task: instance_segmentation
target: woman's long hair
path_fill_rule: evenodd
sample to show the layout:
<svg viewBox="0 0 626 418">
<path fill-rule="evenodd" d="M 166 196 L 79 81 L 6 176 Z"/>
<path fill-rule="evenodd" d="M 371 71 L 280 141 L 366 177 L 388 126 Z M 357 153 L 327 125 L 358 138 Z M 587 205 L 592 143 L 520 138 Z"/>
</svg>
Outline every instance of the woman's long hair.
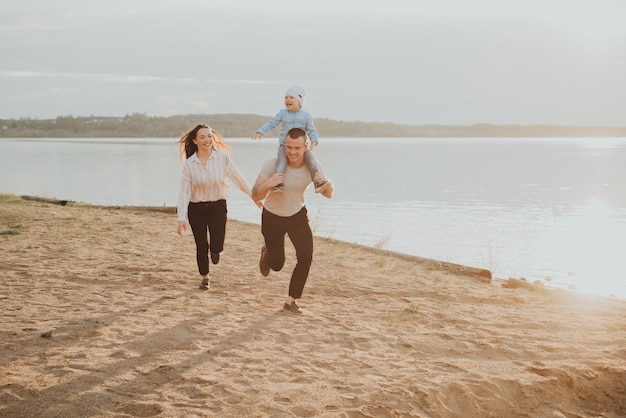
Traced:
<svg viewBox="0 0 626 418">
<path fill-rule="evenodd" d="M 181 164 L 198 150 L 197 146 L 193 141 L 197 136 L 198 131 L 203 128 L 207 128 L 210 129 L 213 137 L 212 145 L 214 149 L 224 152 L 230 156 L 231 152 L 231 148 L 229 144 L 227 144 L 221 134 L 208 126 L 207 124 L 200 124 L 182 135 L 179 140 L 180 154 L 180 158 Z"/>
</svg>

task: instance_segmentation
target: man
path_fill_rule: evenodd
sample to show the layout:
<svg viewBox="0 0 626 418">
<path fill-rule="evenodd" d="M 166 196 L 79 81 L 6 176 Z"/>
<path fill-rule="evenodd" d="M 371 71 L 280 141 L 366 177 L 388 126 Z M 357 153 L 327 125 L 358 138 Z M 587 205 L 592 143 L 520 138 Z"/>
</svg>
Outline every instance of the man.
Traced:
<svg viewBox="0 0 626 418">
<path fill-rule="evenodd" d="M 305 131 L 299 128 L 293 128 L 288 132 L 285 143 L 285 151 L 287 158 L 287 169 L 285 173 L 275 173 L 277 157 L 265 162 L 252 189 L 252 198 L 256 201 L 264 200 L 261 226 L 265 244 L 261 248 L 259 267 L 263 276 L 268 276 L 271 270 L 280 271 L 285 263 L 284 236 L 288 235 L 296 251 L 297 263 L 292 273 L 289 288 L 288 298 L 283 307 L 287 311 L 299 314 L 304 313 L 297 301 L 301 296 L 307 279 L 313 256 L 313 235 L 309 224 L 305 202 L 305 193 L 310 183 L 325 180 L 322 173 L 318 172 L 313 179 L 305 164 L 304 153 L 307 148 L 307 140 Z M 330 186 L 320 193 L 325 197 L 331 198 L 334 192 L 334 185 L 329 180 Z M 274 191 L 274 186 L 284 184 L 282 192 Z"/>
</svg>

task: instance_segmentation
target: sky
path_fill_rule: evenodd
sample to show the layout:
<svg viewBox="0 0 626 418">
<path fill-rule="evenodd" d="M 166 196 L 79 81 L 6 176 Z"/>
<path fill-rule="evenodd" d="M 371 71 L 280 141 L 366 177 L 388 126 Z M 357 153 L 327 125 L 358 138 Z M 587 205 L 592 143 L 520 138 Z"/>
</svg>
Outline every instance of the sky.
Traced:
<svg viewBox="0 0 626 418">
<path fill-rule="evenodd" d="M 388 122 L 416 125 L 533 124 L 596 126 L 626 126 L 626 0 L 288 0 L 54 0 L 3 1 L 0 7 L 0 119 L 19 118 L 51 119 L 60 116 L 121 116 L 138 112 L 149 115 L 248 113 L 272 116 L 283 107 L 284 91 L 293 84 L 303 85 L 308 93 L 303 107 L 315 117 L 349 121 Z"/>
</svg>

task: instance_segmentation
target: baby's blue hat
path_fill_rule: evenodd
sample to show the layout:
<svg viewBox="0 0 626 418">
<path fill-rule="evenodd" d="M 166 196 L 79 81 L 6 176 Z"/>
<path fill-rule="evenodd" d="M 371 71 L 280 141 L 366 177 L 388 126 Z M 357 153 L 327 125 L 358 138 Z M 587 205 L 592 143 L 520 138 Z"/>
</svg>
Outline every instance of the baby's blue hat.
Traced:
<svg viewBox="0 0 626 418">
<path fill-rule="evenodd" d="M 291 87 L 285 92 L 285 96 L 291 96 L 295 98 L 301 104 L 299 105 L 303 105 L 306 93 L 304 88 L 296 85 Z"/>
</svg>

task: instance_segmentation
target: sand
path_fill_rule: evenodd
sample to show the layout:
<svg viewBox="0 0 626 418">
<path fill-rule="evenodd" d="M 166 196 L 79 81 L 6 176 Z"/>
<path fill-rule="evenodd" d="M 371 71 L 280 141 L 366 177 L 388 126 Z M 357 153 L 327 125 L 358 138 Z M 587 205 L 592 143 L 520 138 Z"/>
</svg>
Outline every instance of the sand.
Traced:
<svg viewBox="0 0 626 418">
<path fill-rule="evenodd" d="M 225 250 L 218 265 L 211 266 L 212 286 L 208 292 L 199 290 L 192 233 L 177 236 L 175 214 L 138 209 L 93 207 L 70 202 L 63 206 L 0 194 L 0 416 L 11 417 L 453 417 L 626 417 L 626 301 L 552 289 L 503 287 L 504 280 L 482 281 L 447 263 L 404 256 L 317 237 L 314 261 L 301 303 L 306 314 L 299 316 L 282 310 L 295 257 L 290 243 L 285 270 L 262 277 L 257 268 L 261 241 L 260 226 L 229 220 Z"/>
</svg>

